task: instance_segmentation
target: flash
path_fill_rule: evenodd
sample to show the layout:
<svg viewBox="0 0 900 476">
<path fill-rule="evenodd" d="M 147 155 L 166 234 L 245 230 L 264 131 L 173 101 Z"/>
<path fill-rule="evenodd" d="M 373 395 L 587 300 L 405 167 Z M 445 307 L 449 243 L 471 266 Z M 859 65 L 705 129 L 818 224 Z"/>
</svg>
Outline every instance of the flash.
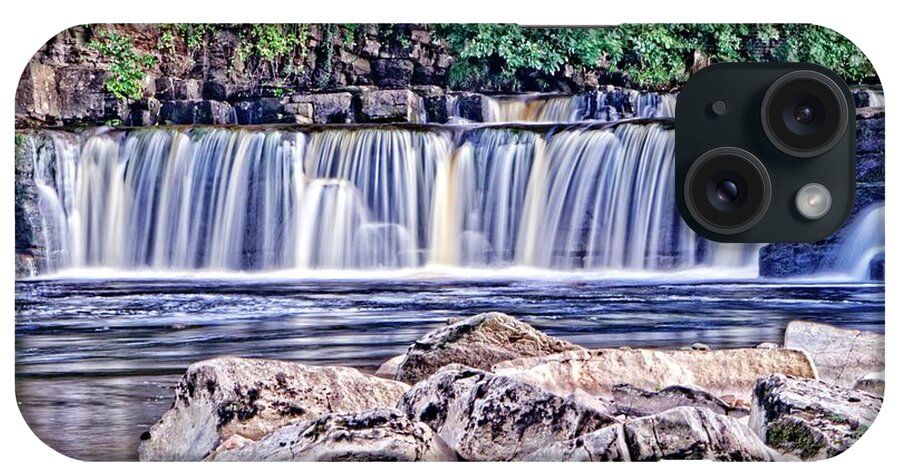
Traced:
<svg viewBox="0 0 900 476">
<path fill-rule="evenodd" d="M 811 183 L 802 187 L 797 193 L 795 199 L 795 205 L 799 213 L 804 217 L 811 220 L 815 220 L 820 218 L 827 214 L 831 207 L 832 199 L 830 192 L 825 186 L 817 183 Z"/>
</svg>

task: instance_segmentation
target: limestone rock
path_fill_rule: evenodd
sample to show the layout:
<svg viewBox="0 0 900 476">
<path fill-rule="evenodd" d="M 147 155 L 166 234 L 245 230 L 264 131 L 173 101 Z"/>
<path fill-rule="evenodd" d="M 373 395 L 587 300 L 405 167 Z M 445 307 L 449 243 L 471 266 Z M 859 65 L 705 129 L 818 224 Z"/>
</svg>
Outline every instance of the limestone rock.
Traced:
<svg viewBox="0 0 900 476">
<path fill-rule="evenodd" d="M 411 345 L 397 371 L 397 379 L 409 383 L 414 383 L 428 376 L 447 364 L 456 363 L 488 371 L 494 364 L 516 358 L 548 355 L 565 351 L 581 349 L 581 347 L 544 334 L 530 326 L 510 316 L 500 313 L 483 313 L 451 324 L 428 333 Z"/>
<path fill-rule="evenodd" d="M 218 101 L 198 100 L 177 100 L 173 101 L 163 101 L 159 109 L 159 123 L 164 124 L 175 124 L 184 125 L 199 124 L 218 125 L 233 124 L 235 112 L 230 104 Z"/>
<path fill-rule="evenodd" d="M 620 384 L 613 387 L 612 393 L 617 414 L 622 414 L 632 417 L 640 417 L 660 413 L 678 407 L 687 406 L 704 408 L 718 414 L 731 416 L 737 418 L 746 417 L 749 413 L 748 409 L 729 404 L 712 394 L 700 388 L 678 385 L 666 387 L 656 392 L 644 390 L 628 384 Z"/>
<path fill-rule="evenodd" d="M 334 123 L 346 123 L 354 121 L 354 116 L 352 104 L 353 96 L 350 92 L 338 92 L 336 93 L 310 94 L 301 94 L 295 95 L 290 98 L 290 103 L 307 104 L 311 104 L 313 108 L 313 119 L 316 124 Z"/>
<path fill-rule="evenodd" d="M 718 414 L 708 409 L 691 407 L 679 407 L 657 414 L 606 427 L 571 440 L 552 443 L 528 455 L 525 459 L 533 461 L 651 461 L 671 459 L 705 459 L 721 461 L 771 461 L 778 456 L 765 446 L 754 433 L 736 419 Z"/>
<path fill-rule="evenodd" d="M 557 395 L 569 395 L 578 387 L 592 395 L 612 398 L 614 387 L 619 384 L 628 384 L 644 389 L 660 389 L 675 385 L 687 385 L 699 387 L 717 396 L 730 394 L 748 402 L 757 379 L 776 373 L 812 378 L 816 378 L 816 370 L 803 351 L 780 349 L 734 349 L 703 351 L 673 351 L 638 349 L 602 349 L 586 351 L 573 351 L 540 357 L 517 359 L 499 363 L 492 367 L 495 373 L 538 386 Z"/>
<path fill-rule="evenodd" d="M 48 65 L 32 62 L 27 65 L 20 78 L 16 92 L 16 107 L 15 112 L 17 116 L 35 116 L 40 119 L 45 120 L 60 117 L 59 96 L 57 90 L 57 82 L 55 69 Z"/>
<path fill-rule="evenodd" d="M 369 122 L 416 122 L 422 111 L 421 98 L 409 90 L 404 89 L 400 90 L 381 90 L 364 92 L 360 97 L 361 107 L 360 113 L 362 120 Z"/>
<path fill-rule="evenodd" d="M 455 461 L 456 454 L 424 423 L 411 421 L 397 409 L 378 409 L 369 412 L 342 414 L 329 414 L 314 420 L 294 423 L 279 429 L 257 441 L 230 438 L 205 459 L 212 461 Z"/>
<path fill-rule="evenodd" d="M 446 367 L 415 386 L 402 397 L 398 405 L 409 417 L 427 424 L 452 448 L 465 460 L 509 460 L 524 456 L 553 441 L 567 440 L 615 423 L 614 419 L 576 402 L 552 395 L 536 387 L 482 371 L 454 364 Z"/>
<path fill-rule="evenodd" d="M 234 106 L 237 122 L 240 124 L 268 124 L 281 122 L 284 117 L 283 105 L 285 101 L 281 98 L 275 97 L 261 97 L 252 99 L 235 102 Z"/>
<path fill-rule="evenodd" d="M 876 372 L 874 373 L 866 374 L 858 379 L 853 388 L 857 390 L 863 391 L 877 395 L 884 395 L 885 380 L 885 376 L 884 372 Z"/>
<path fill-rule="evenodd" d="M 405 357 L 405 354 L 401 354 L 390 359 L 382 364 L 376 371 L 374 375 L 377 377 L 388 379 L 394 379 L 396 375 L 398 367 Z"/>
<path fill-rule="evenodd" d="M 404 384 L 365 375 L 353 369 L 341 367 L 314 367 L 288 362 L 224 357 L 201 362 L 191 365 L 177 385 L 175 403 L 152 428 L 141 436 L 139 454 L 140 460 L 200 460 L 223 442 L 236 435 L 252 440 L 257 440 L 278 428 L 297 421 L 317 418 L 328 413 L 358 412 L 392 406 L 409 387 Z"/>
<path fill-rule="evenodd" d="M 377 86 L 384 88 L 401 88 L 408 87 L 411 81 L 414 68 L 414 63 L 408 59 L 388 58 L 383 58 L 372 61 L 371 65 L 373 81 Z"/>
<path fill-rule="evenodd" d="M 842 329 L 829 325 L 803 321 L 794 321 L 789 324 L 785 332 L 785 348 L 804 350 L 809 353 L 819 373 L 819 378 L 823 381 L 848 387 L 853 387 L 858 379 L 864 374 L 884 371 L 884 335 L 870 332 Z"/>
<path fill-rule="evenodd" d="M 782 453 L 794 455 L 806 460 L 827 458 L 841 453 L 854 444 L 873 422 L 881 407 L 882 399 L 870 394 L 819 381 L 776 374 L 760 380 L 754 392 L 749 425 L 767 445 Z"/>
</svg>

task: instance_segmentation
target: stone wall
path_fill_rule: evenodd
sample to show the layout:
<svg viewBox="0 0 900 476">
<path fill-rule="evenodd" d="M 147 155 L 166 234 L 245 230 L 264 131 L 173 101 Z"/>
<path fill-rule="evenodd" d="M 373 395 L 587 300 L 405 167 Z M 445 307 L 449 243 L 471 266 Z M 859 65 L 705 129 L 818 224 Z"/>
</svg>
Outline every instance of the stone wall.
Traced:
<svg viewBox="0 0 900 476">
<path fill-rule="evenodd" d="M 35 54 L 22 73 L 16 96 L 16 119 L 18 127 L 86 126 L 108 124 L 139 126 L 162 124 L 216 124 L 394 122 L 447 121 L 448 71 L 455 60 L 442 40 L 436 38 L 427 25 L 356 25 L 351 35 L 346 26 L 309 25 L 306 46 L 290 58 L 292 68 L 277 67 L 256 61 L 245 53 L 253 45 L 244 38 L 246 26 L 215 25 L 199 45 L 189 46 L 186 39 L 177 36 L 171 47 L 160 47 L 162 34 L 172 31 L 173 26 L 105 24 L 73 27 L 54 36 Z M 137 54 L 154 56 L 158 63 L 145 69 L 140 100 L 121 100 L 106 91 L 104 85 L 112 64 L 89 44 L 104 32 L 112 32 L 129 38 Z M 622 87 L 622 77 L 605 76 L 602 71 L 581 71 L 564 64 L 557 74 L 539 78 L 544 91 L 570 93 L 595 89 L 606 83 Z"/>
</svg>

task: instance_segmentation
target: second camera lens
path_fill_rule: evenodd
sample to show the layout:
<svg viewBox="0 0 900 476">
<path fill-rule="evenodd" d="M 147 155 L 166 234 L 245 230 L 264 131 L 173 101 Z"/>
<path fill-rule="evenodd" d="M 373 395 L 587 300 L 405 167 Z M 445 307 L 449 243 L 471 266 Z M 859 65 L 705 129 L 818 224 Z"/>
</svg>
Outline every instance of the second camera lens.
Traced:
<svg viewBox="0 0 900 476">
<path fill-rule="evenodd" d="M 847 128 L 848 104 L 840 88 L 833 80 L 821 73 L 807 70 L 790 72 L 776 80 L 768 89 L 762 103 L 761 119 L 764 131 L 772 143 L 780 150 L 795 157 L 813 157 L 827 152 L 839 141 Z"/>
</svg>

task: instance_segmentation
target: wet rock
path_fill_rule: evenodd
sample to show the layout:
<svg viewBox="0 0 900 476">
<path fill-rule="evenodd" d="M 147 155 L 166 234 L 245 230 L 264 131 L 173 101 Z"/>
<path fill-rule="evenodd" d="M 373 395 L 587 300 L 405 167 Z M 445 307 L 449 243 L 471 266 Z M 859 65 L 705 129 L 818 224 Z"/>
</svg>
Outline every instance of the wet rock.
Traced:
<svg viewBox="0 0 900 476">
<path fill-rule="evenodd" d="M 262 97 L 254 99 L 241 101 L 234 103 L 234 108 L 238 124 L 268 124 L 281 122 L 284 116 L 283 105 L 284 99 L 275 97 Z"/>
<path fill-rule="evenodd" d="M 687 386 L 677 385 L 664 388 L 656 392 L 642 389 L 626 384 L 621 384 L 613 387 L 612 395 L 614 400 L 617 414 L 622 414 L 631 417 L 640 417 L 663 412 L 673 408 L 685 406 L 705 408 L 715 413 L 740 418 L 749 415 L 748 409 L 732 405 L 738 400 L 727 403 L 722 399 L 702 389 Z"/>
<path fill-rule="evenodd" d="M 690 346 L 691 350 L 702 351 L 707 351 L 712 350 L 710 346 L 706 344 L 697 342 L 699 343 L 694 343 Z"/>
<path fill-rule="evenodd" d="M 289 103 L 284 106 L 285 117 L 290 120 L 290 122 L 301 124 L 308 124 L 313 123 L 314 113 L 312 104 L 306 103 Z"/>
<path fill-rule="evenodd" d="M 462 119 L 474 122 L 484 122 L 485 118 L 483 110 L 484 96 L 480 94 L 472 93 L 461 93 L 454 96 L 455 105 L 452 109 L 451 113 Z"/>
<path fill-rule="evenodd" d="M 107 73 L 101 70 L 88 67 L 73 66 L 56 69 L 56 76 L 58 91 L 65 91 L 59 97 L 59 114 L 65 124 L 76 124 L 84 122 L 91 123 L 102 122 L 105 116 L 104 108 L 106 95 L 104 88 L 104 83 Z"/>
<path fill-rule="evenodd" d="M 392 406 L 409 387 L 404 384 L 365 375 L 353 369 L 341 367 L 316 367 L 287 362 L 226 357 L 192 364 L 177 385 L 175 403 L 154 426 L 140 438 L 139 455 L 140 460 L 199 460 L 235 434 L 250 440 L 258 440 L 276 429 L 295 422 L 317 418 L 326 414 L 358 412 Z"/>
<path fill-rule="evenodd" d="M 849 389 L 819 381 L 776 374 L 760 380 L 754 392 L 749 425 L 766 444 L 781 453 L 794 455 L 804 460 L 828 458 L 841 453 L 854 444 L 873 422 L 881 407 L 882 399 L 868 393 Z"/>
<path fill-rule="evenodd" d="M 704 352 L 684 351 L 602 349 L 586 351 L 573 351 L 540 357 L 511 360 L 494 365 L 493 369 L 495 373 L 535 385 L 558 395 L 569 395 L 578 387 L 592 395 L 612 398 L 614 387 L 619 384 L 628 384 L 645 389 L 660 389 L 675 385 L 688 385 L 702 388 L 715 395 L 731 394 L 748 401 L 757 379 L 775 373 L 815 378 L 817 373 L 806 353 L 795 350 L 729 349 Z"/>
<path fill-rule="evenodd" d="M 884 394 L 885 380 L 884 372 L 877 372 L 864 375 L 858 379 L 853 388 L 862 391 L 881 396 Z"/>
<path fill-rule="evenodd" d="M 404 88 L 410 85 L 414 68 L 414 64 L 411 60 L 392 58 L 382 58 L 371 61 L 372 76 L 374 84 L 383 88 Z"/>
<path fill-rule="evenodd" d="M 402 397 L 397 406 L 411 418 L 427 424 L 452 448 L 465 460 L 510 460 L 525 456 L 552 441 L 567 440 L 615 423 L 614 419 L 574 401 L 555 396 L 536 387 L 479 370 L 454 364 L 446 367 L 415 386 Z"/>
<path fill-rule="evenodd" d="M 205 81 L 202 86 L 202 98 L 207 100 L 226 101 L 232 93 L 229 83 L 218 81 Z"/>
<path fill-rule="evenodd" d="M 130 104 L 125 123 L 128 126 L 141 127 L 154 125 L 158 123 L 161 109 L 161 102 L 154 98 L 145 98 L 138 101 L 135 101 Z"/>
<path fill-rule="evenodd" d="M 363 121 L 370 122 L 416 122 L 421 112 L 421 99 L 410 90 L 402 89 L 400 90 L 380 90 L 364 92 L 360 98 L 360 116 Z"/>
<path fill-rule="evenodd" d="M 168 77 L 162 77 L 155 80 L 155 88 L 156 90 L 155 97 L 160 100 L 200 100 L 203 96 L 201 92 L 203 88 L 200 81 L 193 79 L 184 79 Z"/>
<path fill-rule="evenodd" d="M 397 409 L 378 409 L 369 412 L 342 414 L 329 414 L 314 420 L 294 423 L 281 428 L 257 441 L 242 439 L 238 440 L 228 439 L 205 460 L 211 461 L 453 461 L 457 459 L 455 453 L 424 423 L 411 421 Z"/>
<path fill-rule="evenodd" d="M 476 315 L 437 329 L 425 335 L 411 345 L 397 371 L 397 379 L 409 383 L 414 383 L 428 376 L 447 364 L 456 363 L 488 371 L 496 363 L 517 358 L 547 355 L 570 350 L 582 349 L 581 347 L 544 334 L 530 326 L 510 316 L 500 313 L 493 312 Z"/>
<path fill-rule="evenodd" d="M 720 415 L 706 408 L 680 407 L 657 414 L 610 426 L 568 441 L 551 443 L 524 458 L 533 461 L 650 461 L 680 459 L 702 459 L 722 461 L 771 461 L 778 456 L 766 447 L 752 431 L 736 419 Z"/>
<path fill-rule="evenodd" d="M 17 117 L 33 117 L 42 121 L 52 120 L 60 116 L 60 108 L 55 69 L 51 66 L 32 62 L 27 65 L 20 78 L 16 92 L 15 111 Z"/>
<path fill-rule="evenodd" d="M 185 125 L 198 124 L 221 125 L 234 123 L 235 112 L 228 103 L 216 101 L 185 101 L 180 100 L 176 101 L 162 101 L 159 111 L 159 124 L 174 124 Z"/>
<path fill-rule="evenodd" d="M 826 382 L 853 388 L 859 377 L 871 373 L 884 371 L 884 335 L 871 332 L 843 329 L 829 325 L 803 321 L 793 321 L 786 327 L 784 342 L 785 348 L 802 350 L 809 354 L 818 371 L 819 378 Z"/>
<path fill-rule="evenodd" d="M 334 123 L 346 123 L 354 121 L 353 105 L 353 95 L 348 92 L 339 92 L 337 93 L 309 94 L 294 95 L 290 99 L 290 103 L 309 104 L 313 107 L 313 119 L 316 124 Z"/>
<path fill-rule="evenodd" d="M 405 359 L 405 354 L 401 354 L 390 359 L 382 364 L 376 371 L 374 375 L 377 377 L 388 379 L 395 379 L 400 363 Z"/>
</svg>

